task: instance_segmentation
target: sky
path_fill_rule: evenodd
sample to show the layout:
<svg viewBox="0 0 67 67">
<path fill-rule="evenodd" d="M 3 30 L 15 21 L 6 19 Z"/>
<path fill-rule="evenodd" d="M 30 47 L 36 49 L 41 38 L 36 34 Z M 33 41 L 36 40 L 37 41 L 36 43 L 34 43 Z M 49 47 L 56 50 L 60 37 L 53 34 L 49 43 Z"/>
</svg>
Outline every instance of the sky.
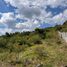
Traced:
<svg viewBox="0 0 67 67">
<path fill-rule="evenodd" d="M 64 23 L 67 19 L 67 0 L 0 0 L 0 35 L 2 35 L 6 33 L 7 32 L 11 33 L 18 32 L 28 31 L 32 31 L 36 28 L 43 28 L 47 27 L 54 26 L 57 24 L 60 25 L 58 24 L 63 24 L 63 21 Z"/>
</svg>

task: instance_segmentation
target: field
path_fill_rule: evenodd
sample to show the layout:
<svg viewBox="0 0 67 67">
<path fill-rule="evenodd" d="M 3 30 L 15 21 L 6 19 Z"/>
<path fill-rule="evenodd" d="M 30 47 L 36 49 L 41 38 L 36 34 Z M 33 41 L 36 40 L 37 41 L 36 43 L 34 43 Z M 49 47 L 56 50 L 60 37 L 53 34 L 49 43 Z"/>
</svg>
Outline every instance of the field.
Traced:
<svg viewBox="0 0 67 67">
<path fill-rule="evenodd" d="M 57 25 L 57 26 L 44 29 L 42 29 L 36 28 L 35 31 L 29 32 L 30 31 L 26 32 L 24 32 L 18 33 L 20 32 L 12 33 L 7 33 L 4 35 L 0 36 L 0 67 L 67 67 L 67 43 L 59 36 L 58 31 L 65 32 L 67 32 L 67 22 L 66 22 L 62 25 Z"/>
</svg>

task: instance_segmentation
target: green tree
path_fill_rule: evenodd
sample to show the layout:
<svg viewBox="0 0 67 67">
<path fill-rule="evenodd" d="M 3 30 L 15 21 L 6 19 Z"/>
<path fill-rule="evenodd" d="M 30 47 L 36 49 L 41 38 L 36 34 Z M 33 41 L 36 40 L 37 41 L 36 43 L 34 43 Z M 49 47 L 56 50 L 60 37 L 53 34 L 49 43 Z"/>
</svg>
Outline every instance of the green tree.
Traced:
<svg viewBox="0 0 67 67">
<path fill-rule="evenodd" d="M 4 34 L 8 37 L 10 37 L 10 34 L 7 32 Z"/>
</svg>

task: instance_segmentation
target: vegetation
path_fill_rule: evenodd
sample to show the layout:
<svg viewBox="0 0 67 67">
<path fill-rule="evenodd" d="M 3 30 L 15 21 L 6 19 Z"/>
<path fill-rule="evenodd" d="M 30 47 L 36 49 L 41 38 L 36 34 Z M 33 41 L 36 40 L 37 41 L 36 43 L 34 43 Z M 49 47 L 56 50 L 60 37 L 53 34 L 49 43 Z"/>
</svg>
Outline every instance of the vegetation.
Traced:
<svg viewBox="0 0 67 67">
<path fill-rule="evenodd" d="M 35 31 L 31 32 L 25 32 L 21 33 L 23 32 L 19 33 L 19 32 L 14 33 L 10 33 L 6 32 L 6 34 L 1 36 L 0 37 L 0 67 L 66 67 L 67 65 L 67 44 L 59 37 L 58 32 L 58 31 L 67 32 L 67 22 L 66 22 L 62 25 L 56 25 L 55 27 L 45 28 L 47 29 L 42 29 L 36 28 Z"/>
</svg>

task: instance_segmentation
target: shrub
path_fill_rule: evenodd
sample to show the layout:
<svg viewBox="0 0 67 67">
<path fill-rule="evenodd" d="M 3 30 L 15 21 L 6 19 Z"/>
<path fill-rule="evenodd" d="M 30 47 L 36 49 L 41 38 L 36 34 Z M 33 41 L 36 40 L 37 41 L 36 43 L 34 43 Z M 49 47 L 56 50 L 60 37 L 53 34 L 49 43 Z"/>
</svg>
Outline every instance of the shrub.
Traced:
<svg viewBox="0 0 67 67">
<path fill-rule="evenodd" d="M 35 39 L 34 44 L 42 44 L 42 41 L 40 40 L 36 40 Z"/>
<path fill-rule="evenodd" d="M 34 43 L 35 44 L 42 44 L 42 43 L 41 39 L 39 35 L 35 35 L 31 37 L 30 42 Z"/>
<path fill-rule="evenodd" d="M 31 33 L 28 31 L 26 32 L 20 33 L 23 35 L 29 35 Z"/>
<path fill-rule="evenodd" d="M 0 48 L 6 48 L 7 42 L 7 40 L 3 38 L 0 38 Z"/>
<path fill-rule="evenodd" d="M 36 32 L 40 34 L 43 34 L 44 33 L 44 29 L 42 29 L 36 28 L 35 31 Z"/>
<path fill-rule="evenodd" d="M 26 40 L 21 40 L 20 42 L 19 40 L 19 45 L 26 45 L 31 46 L 31 44 Z"/>
<path fill-rule="evenodd" d="M 63 28 L 61 26 L 57 26 L 57 30 L 61 31 L 60 30 Z"/>
<path fill-rule="evenodd" d="M 7 32 L 4 34 L 8 37 L 10 37 L 10 34 Z"/>
<path fill-rule="evenodd" d="M 37 28 L 36 27 L 35 32 L 38 33 L 41 38 L 41 39 L 45 39 L 46 33 L 44 29 L 41 29 Z"/>
</svg>

